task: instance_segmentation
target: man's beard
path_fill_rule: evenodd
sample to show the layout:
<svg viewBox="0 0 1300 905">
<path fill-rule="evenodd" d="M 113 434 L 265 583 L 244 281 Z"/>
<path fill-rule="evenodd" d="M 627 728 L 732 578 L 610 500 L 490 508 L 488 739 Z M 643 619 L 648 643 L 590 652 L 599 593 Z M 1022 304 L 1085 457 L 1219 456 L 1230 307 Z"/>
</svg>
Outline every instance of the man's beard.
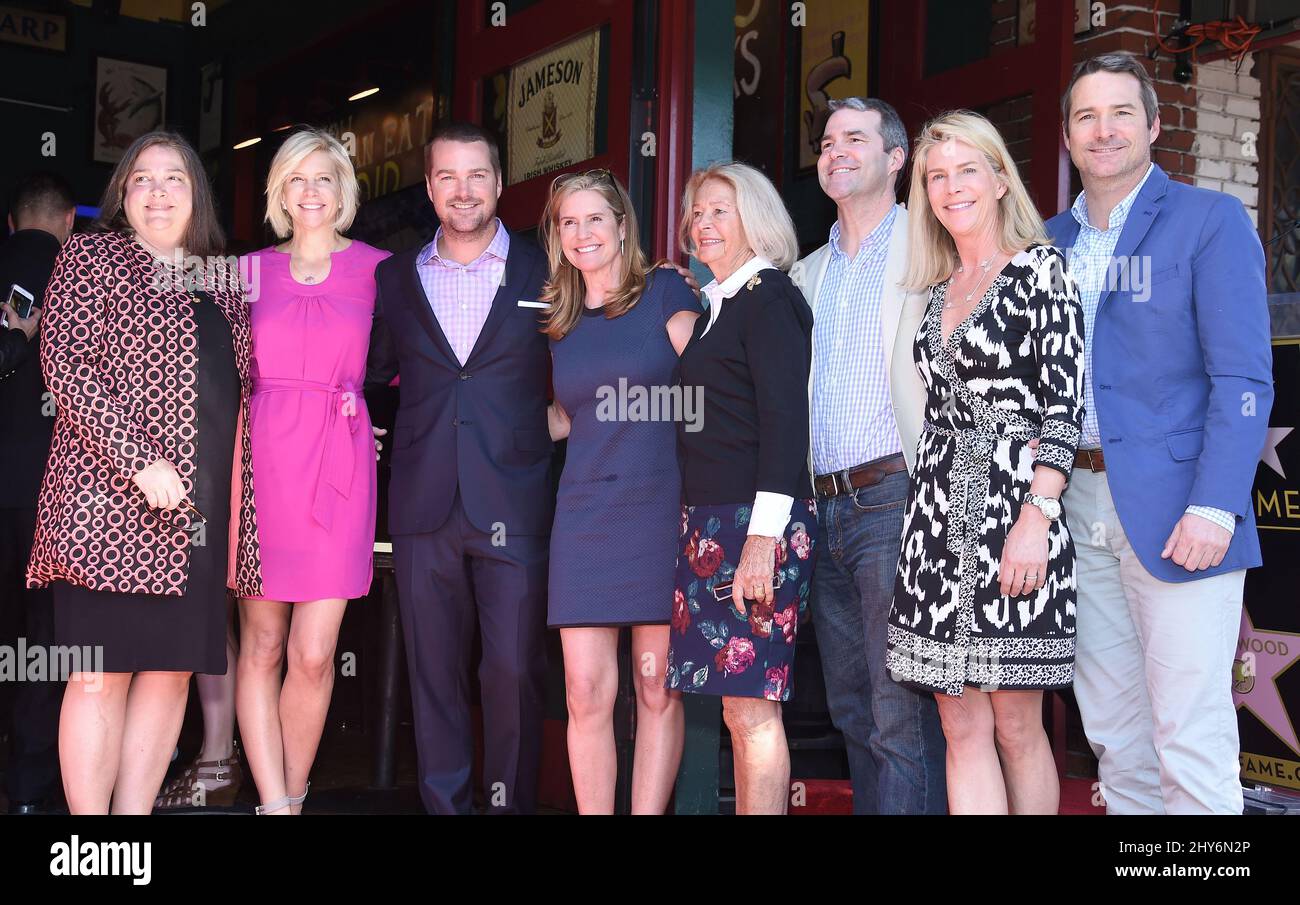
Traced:
<svg viewBox="0 0 1300 905">
<path fill-rule="evenodd" d="M 455 226 L 454 218 L 448 218 L 442 222 L 444 231 L 454 234 L 457 239 L 467 241 L 479 238 L 492 227 L 495 216 L 495 211 L 488 211 L 485 205 L 479 209 L 479 217 L 471 229 L 460 229 Z"/>
</svg>

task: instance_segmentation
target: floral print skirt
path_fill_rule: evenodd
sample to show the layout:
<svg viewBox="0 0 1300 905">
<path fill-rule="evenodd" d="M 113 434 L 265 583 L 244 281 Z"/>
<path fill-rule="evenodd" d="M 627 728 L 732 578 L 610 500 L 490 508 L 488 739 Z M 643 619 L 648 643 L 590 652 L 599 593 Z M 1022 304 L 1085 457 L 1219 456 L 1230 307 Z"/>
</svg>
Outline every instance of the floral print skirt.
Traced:
<svg viewBox="0 0 1300 905">
<path fill-rule="evenodd" d="M 751 508 L 749 504 L 736 504 L 683 507 L 665 687 L 685 692 L 786 701 L 790 694 L 798 621 L 807 608 L 813 565 L 813 545 L 816 532 L 816 503 L 810 500 L 795 500 L 784 536 L 779 541 L 774 565 L 782 580 L 772 602 L 762 607 L 747 599 L 743 616 L 728 596 L 718 601 L 713 588 L 731 581 L 747 536 Z"/>
</svg>

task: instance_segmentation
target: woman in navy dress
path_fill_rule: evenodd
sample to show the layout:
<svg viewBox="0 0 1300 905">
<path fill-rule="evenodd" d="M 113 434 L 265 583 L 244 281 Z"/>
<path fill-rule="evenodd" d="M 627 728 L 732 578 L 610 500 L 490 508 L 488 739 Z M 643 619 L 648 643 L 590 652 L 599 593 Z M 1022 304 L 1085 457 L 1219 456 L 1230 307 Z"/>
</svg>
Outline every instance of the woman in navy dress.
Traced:
<svg viewBox="0 0 1300 905">
<path fill-rule="evenodd" d="M 612 721 L 619 674 L 617 654 L 620 628 L 630 626 L 637 704 L 637 727 L 631 803 L 633 813 L 664 813 L 676 776 L 685 735 L 680 694 L 664 688 L 675 569 L 674 546 L 680 526 L 680 476 L 676 458 L 675 420 L 699 416 L 698 408 L 675 387 L 677 359 L 701 310 L 698 299 L 678 272 L 649 268 L 637 243 L 638 229 L 629 197 L 607 170 L 561 176 L 553 185 L 542 226 L 551 275 L 541 300 L 551 305 L 545 328 L 551 339 L 556 404 L 551 411 L 552 438 L 569 440 L 559 491 L 550 552 L 548 624 L 561 630 L 569 718 L 567 740 L 576 799 L 581 813 L 613 813 L 617 767 Z"/>
</svg>

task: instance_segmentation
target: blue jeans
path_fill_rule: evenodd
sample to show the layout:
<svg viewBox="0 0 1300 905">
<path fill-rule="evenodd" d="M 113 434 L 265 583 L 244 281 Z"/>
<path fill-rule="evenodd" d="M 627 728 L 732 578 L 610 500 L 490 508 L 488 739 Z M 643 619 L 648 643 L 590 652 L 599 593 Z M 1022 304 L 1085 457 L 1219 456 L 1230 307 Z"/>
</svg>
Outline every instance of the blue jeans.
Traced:
<svg viewBox="0 0 1300 905">
<path fill-rule="evenodd" d="M 892 604 L 909 478 L 907 472 L 897 472 L 873 486 L 818 501 L 819 526 L 811 600 L 812 616 L 824 674 L 831 721 L 844 736 L 853 788 L 854 814 L 946 814 L 945 744 L 934 696 L 917 693 L 891 680 L 885 666 L 888 615 Z"/>
</svg>

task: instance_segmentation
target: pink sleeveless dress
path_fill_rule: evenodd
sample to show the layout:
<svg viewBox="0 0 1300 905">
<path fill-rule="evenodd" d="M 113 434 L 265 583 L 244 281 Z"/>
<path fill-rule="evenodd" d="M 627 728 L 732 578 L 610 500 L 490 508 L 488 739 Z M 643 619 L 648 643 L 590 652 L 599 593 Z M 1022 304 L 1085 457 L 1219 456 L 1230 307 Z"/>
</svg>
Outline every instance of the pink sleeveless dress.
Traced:
<svg viewBox="0 0 1300 905">
<path fill-rule="evenodd" d="M 362 390 L 376 291 L 374 268 L 388 253 L 354 240 L 348 248 L 333 254 L 329 275 L 318 284 L 301 284 L 290 274 L 290 255 L 267 248 L 250 255 L 242 271 L 251 281 L 249 296 L 252 335 L 250 428 L 253 479 L 264 599 L 298 603 L 327 598 L 353 599 L 367 595 L 371 583 L 377 488 L 374 440 Z"/>
</svg>

